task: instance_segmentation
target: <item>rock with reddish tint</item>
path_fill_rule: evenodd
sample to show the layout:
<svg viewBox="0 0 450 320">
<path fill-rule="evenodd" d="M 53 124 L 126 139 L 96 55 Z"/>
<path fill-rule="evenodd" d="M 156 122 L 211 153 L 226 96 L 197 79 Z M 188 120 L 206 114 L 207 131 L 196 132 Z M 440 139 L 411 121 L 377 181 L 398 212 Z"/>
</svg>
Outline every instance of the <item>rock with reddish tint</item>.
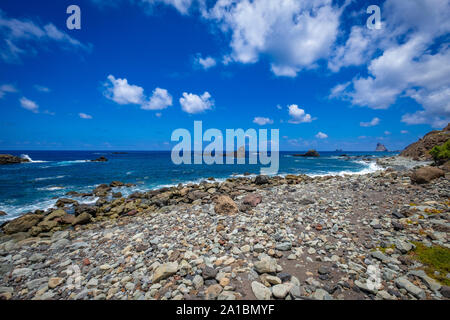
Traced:
<svg viewBox="0 0 450 320">
<path fill-rule="evenodd" d="M 262 198 L 260 195 L 254 194 L 249 194 L 243 198 L 243 204 L 253 206 L 251 207 L 255 207 L 262 202 Z"/>
</svg>

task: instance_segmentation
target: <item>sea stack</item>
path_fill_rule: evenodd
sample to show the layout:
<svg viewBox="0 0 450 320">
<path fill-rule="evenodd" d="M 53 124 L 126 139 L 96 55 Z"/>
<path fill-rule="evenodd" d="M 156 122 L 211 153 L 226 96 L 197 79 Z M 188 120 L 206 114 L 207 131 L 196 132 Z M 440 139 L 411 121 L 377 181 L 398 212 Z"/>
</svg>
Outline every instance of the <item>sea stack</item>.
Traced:
<svg viewBox="0 0 450 320">
<path fill-rule="evenodd" d="M 376 147 L 376 150 L 374 151 L 381 152 L 387 152 L 388 150 L 383 144 L 379 143 L 378 143 Z"/>
</svg>

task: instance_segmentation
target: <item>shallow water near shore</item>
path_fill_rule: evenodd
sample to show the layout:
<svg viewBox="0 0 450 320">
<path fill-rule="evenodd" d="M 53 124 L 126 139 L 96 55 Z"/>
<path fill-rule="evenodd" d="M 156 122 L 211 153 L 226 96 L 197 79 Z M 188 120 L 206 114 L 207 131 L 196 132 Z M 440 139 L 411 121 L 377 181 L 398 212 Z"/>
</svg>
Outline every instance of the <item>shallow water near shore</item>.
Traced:
<svg viewBox="0 0 450 320">
<path fill-rule="evenodd" d="M 130 188 L 115 188 L 125 196 L 135 191 L 153 189 L 169 186 L 194 182 L 198 182 L 209 177 L 213 177 L 220 181 L 235 175 L 242 176 L 245 172 L 255 175 L 259 174 L 262 165 L 249 165 L 247 160 L 245 165 L 193 165 L 176 165 L 172 163 L 170 151 L 131 151 L 124 153 L 115 153 L 111 151 L 0 151 L 6 153 L 29 158 L 30 162 L 21 164 L 0 166 L 0 211 L 5 211 L 7 216 L 0 217 L 0 222 L 8 220 L 30 211 L 49 208 L 55 204 L 57 198 L 64 197 L 68 191 L 89 192 L 97 185 L 117 180 L 127 183 L 133 183 L 137 186 Z M 300 152 L 280 152 L 279 159 L 279 175 L 294 174 L 305 174 L 313 176 L 333 174 L 334 175 L 370 173 L 380 169 L 375 163 L 376 158 L 395 155 L 397 153 L 381 152 L 321 152 L 321 158 L 312 158 L 294 157 Z M 84 203 L 91 203 L 96 201 L 95 196 L 81 199 L 74 198 Z M 108 158 L 109 162 L 89 162 L 101 156 Z M 341 157 L 344 153 L 347 157 Z"/>
</svg>

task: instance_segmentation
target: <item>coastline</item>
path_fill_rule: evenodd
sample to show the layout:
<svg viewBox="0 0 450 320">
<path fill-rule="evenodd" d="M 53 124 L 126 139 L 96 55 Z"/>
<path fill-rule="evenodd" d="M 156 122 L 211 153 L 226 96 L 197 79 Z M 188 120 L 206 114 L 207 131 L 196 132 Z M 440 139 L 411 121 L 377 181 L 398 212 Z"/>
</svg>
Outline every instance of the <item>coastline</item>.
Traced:
<svg viewBox="0 0 450 320">
<path fill-rule="evenodd" d="M 246 177 L 231 178 L 221 183 L 210 180 L 199 184 L 185 185 L 133 194 L 126 198 L 102 200 L 110 190 L 108 184 L 97 187 L 93 192 L 101 198 L 94 206 L 81 205 L 72 207 L 73 202 L 66 200 L 60 201 L 61 209 L 35 213 L 26 226 L 22 223 L 17 224 L 16 232 L 0 236 L 0 295 L 7 299 L 251 299 L 259 298 L 344 299 L 445 299 L 448 288 L 422 272 L 424 266 L 411 255 L 416 242 L 449 248 L 448 191 L 450 187 L 448 178 L 441 177 L 425 185 L 411 184 L 411 168 L 400 171 L 392 169 L 361 175 L 313 177 L 290 175 L 283 177 Z M 373 270 L 381 282 L 374 288 L 366 286 Z M 77 271 L 79 278 L 71 278 L 67 268 Z M 381 160 L 380 165 L 398 160 L 398 158 Z M 415 165 L 427 164 L 419 161 Z"/>
</svg>

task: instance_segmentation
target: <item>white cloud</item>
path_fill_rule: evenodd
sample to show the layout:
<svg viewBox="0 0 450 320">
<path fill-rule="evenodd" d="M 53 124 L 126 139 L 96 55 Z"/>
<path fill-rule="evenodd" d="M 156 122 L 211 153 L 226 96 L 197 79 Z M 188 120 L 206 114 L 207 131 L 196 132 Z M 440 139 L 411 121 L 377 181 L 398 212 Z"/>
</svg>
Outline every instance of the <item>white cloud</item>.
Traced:
<svg viewBox="0 0 450 320">
<path fill-rule="evenodd" d="M 23 97 L 19 100 L 21 105 L 24 109 L 26 109 L 35 113 L 38 113 L 39 106 L 33 101 L 28 99 L 24 97 Z"/>
<path fill-rule="evenodd" d="M 253 121 L 253 123 L 257 124 L 261 126 L 263 126 L 269 124 L 273 124 L 273 120 L 269 118 L 263 117 L 255 117 Z"/>
<path fill-rule="evenodd" d="M 289 111 L 289 114 L 291 118 L 288 122 L 294 124 L 307 123 L 311 122 L 314 120 L 311 116 L 310 114 L 306 114 L 304 110 L 299 108 L 298 105 L 293 104 L 288 107 Z"/>
<path fill-rule="evenodd" d="M 375 48 L 371 44 L 374 40 L 374 36 L 378 35 L 378 33 L 365 27 L 358 26 L 354 26 L 351 30 L 349 37 L 344 45 L 336 47 L 332 57 L 328 60 L 328 68 L 334 72 L 338 72 L 341 68 L 351 66 L 358 66 L 366 63 L 367 61 L 373 53 Z"/>
<path fill-rule="evenodd" d="M 127 79 L 116 79 L 113 75 L 109 75 L 104 85 L 107 88 L 104 94 L 107 98 L 117 103 L 122 105 L 129 104 L 143 104 L 145 100 L 144 92 L 144 88 L 134 85 L 130 85 Z"/>
<path fill-rule="evenodd" d="M 42 26 L 30 20 L 25 19 L 21 20 L 7 17 L 0 8 L 0 40 L 0 58 L 7 63 L 21 63 L 21 55 L 36 53 L 38 47 L 42 44 L 53 42 L 60 44 L 63 49 L 79 49 L 87 51 L 91 51 L 91 45 L 85 45 L 73 38 L 50 23 Z"/>
<path fill-rule="evenodd" d="M 384 134 L 387 135 L 391 135 L 391 132 L 389 131 L 384 131 Z"/>
<path fill-rule="evenodd" d="M 410 132 L 406 130 L 401 130 L 401 134 L 407 134 Z"/>
<path fill-rule="evenodd" d="M 231 33 L 231 49 L 230 58 L 236 62 L 245 63 L 256 63 L 262 55 L 268 56 L 271 63 L 271 69 L 275 75 L 282 76 L 295 77 L 302 69 L 314 67 L 318 60 L 329 57 L 331 47 L 336 39 L 338 32 L 339 20 L 343 7 L 339 8 L 332 5 L 332 0 L 320 0 L 316 1 L 302 0 L 281 0 L 277 1 L 269 0 L 257 0 L 253 1 L 243 0 L 218 0 L 212 8 L 202 10 L 202 14 L 205 19 L 216 22 L 223 33 Z"/>
<path fill-rule="evenodd" d="M 17 92 L 17 89 L 12 85 L 8 84 L 4 84 L 0 86 L 0 99 L 3 98 L 6 93 L 12 93 Z"/>
<path fill-rule="evenodd" d="M 173 104 L 173 100 L 172 97 L 166 89 L 158 88 L 154 89 L 150 98 L 147 98 L 142 87 L 135 85 L 129 84 L 126 78 L 122 79 L 118 78 L 116 79 L 113 75 L 109 75 L 104 85 L 106 88 L 104 92 L 105 97 L 121 105 L 133 104 L 138 105 L 144 110 L 160 110 L 165 109 Z"/>
<path fill-rule="evenodd" d="M 211 57 L 202 58 L 199 54 L 195 59 L 195 63 L 200 66 L 204 69 L 206 70 L 216 65 L 216 60 Z"/>
<path fill-rule="evenodd" d="M 149 101 L 147 103 L 143 104 L 141 108 L 145 110 L 160 110 L 165 109 L 173 104 L 172 101 L 172 97 L 168 92 L 166 89 L 156 88 L 153 92 L 152 96 L 151 96 Z"/>
<path fill-rule="evenodd" d="M 183 111 L 192 114 L 200 113 L 210 109 L 214 106 L 214 102 L 211 98 L 211 96 L 208 92 L 204 92 L 201 96 L 195 94 L 183 92 L 183 98 L 182 96 L 179 100 Z"/>
<path fill-rule="evenodd" d="M 404 114 L 401 121 L 410 124 L 429 124 L 435 127 L 444 127 L 450 120 L 450 48 L 441 37 L 450 34 L 450 2 L 446 0 L 424 0 L 420 1 L 398 0 L 386 0 L 382 10 L 383 14 L 384 27 L 381 31 L 365 30 L 354 27 L 346 43 L 341 47 L 335 49 L 335 59 L 328 64 L 331 70 L 336 71 L 343 67 L 351 65 L 360 65 L 368 62 L 368 77 L 357 77 L 348 85 L 343 88 L 335 87 L 336 91 L 331 93 L 330 98 L 338 97 L 345 100 L 349 100 L 354 105 L 364 106 L 374 109 L 386 109 L 396 102 L 399 97 L 408 97 L 416 101 L 423 108 L 417 112 Z"/>
<path fill-rule="evenodd" d="M 79 113 L 79 117 L 82 119 L 91 119 L 94 118 L 90 115 L 83 113 Z"/>
<path fill-rule="evenodd" d="M 324 133 L 320 132 L 319 132 L 314 136 L 319 139 L 324 139 L 328 138 L 328 135 Z"/>
<path fill-rule="evenodd" d="M 276 107 L 278 110 L 282 110 L 282 106 L 278 104 Z"/>
<path fill-rule="evenodd" d="M 378 125 L 380 123 L 380 119 L 376 117 L 375 117 L 369 122 L 360 122 L 360 126 L 363 127 L 372 127 Z"/>
</svg>

